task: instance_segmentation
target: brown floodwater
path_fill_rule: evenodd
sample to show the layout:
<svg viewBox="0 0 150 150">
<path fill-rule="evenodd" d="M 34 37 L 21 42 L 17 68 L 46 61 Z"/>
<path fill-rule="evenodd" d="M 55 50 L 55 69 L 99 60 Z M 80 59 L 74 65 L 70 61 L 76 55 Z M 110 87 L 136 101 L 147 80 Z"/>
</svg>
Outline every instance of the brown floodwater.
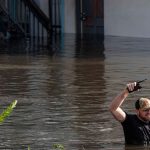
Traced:
<svg viewBox="0 0 150 150">
<path fill-rule="evenodd" d="M 33 41 L 23 40 L 6 41 L 1 43 L 0 50 L 0 112 L 16 98 L 18 103 L 12 114 L 0 126 L 0 149 L 4 150 L 27 150 L 29 145 L 31 150 L 51 150 L 54 144 L 63 144 L 66 150 L 134 150 L 141 149 L 140 147 L 125 146 L 123 132 L 120 123 L 114 120 L 108 109 L 110 102 L 125 86 L 129 81 L 135 81 L 147 78 L 148 80 L 144 83 L 141 91 L 130 94 L 122 108 L 129 112 L 134 112 L 134 103 L 137 98 L 141 96 L 150 97 L 149 89 L 150 59 L 150 40 L 141 38 L 111 37 L 107 37 L 103 40 L 102 38 L 94 36 L 84 37 L 77 37 L 74 35 L 64 35 L 51 41 L 50 46 L 44 46 Z M 142 149 L 149 149 L 146 147 L 142 147 Z"/>
</svg>

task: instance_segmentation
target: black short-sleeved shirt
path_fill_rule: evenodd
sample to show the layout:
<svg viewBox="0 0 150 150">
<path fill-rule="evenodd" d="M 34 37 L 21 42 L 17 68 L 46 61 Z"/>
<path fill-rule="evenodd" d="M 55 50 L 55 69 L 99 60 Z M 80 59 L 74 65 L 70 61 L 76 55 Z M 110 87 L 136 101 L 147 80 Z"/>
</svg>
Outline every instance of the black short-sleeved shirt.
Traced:
<svg viewBox="0 0 150 150">
<path fill-rule="evenodd" d="M 126 145 L 127 144 L 137 144 L 141 145 L 150 144 L 150 122 L 144 122 L 140 120 L 137 116 L 138 115 L 132 114 L 126 114 L 126 118 L 124 122 L 121 123 L 123 127 L 125 138 Z"/>
</svg>

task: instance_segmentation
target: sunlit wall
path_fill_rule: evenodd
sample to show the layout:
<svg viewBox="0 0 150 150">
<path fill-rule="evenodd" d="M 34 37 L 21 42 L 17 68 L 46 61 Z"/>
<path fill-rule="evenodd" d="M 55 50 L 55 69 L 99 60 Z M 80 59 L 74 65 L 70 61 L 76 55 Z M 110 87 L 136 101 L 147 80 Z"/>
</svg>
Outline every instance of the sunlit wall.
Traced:
<svg viewBox="0 0 150 150">
<path fill-rule="evenodd" d="M 150 37 L 150 26 L 149 28 L 150 22 L 150 1 L 148 0 L 108 0 L 104 0 L 104 15 L 105 31 L 105 35 L 125 36 L 136 37 Z"/>
</svg>

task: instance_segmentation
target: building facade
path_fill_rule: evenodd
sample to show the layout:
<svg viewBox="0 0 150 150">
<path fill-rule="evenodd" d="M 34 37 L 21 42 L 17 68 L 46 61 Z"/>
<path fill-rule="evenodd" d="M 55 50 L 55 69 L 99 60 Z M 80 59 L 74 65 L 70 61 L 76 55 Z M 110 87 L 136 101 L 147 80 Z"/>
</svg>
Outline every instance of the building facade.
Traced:
<svg viewBox="0 0 150 150">
<path fill-rule="evenodd" d="M 127 0 L 113 0 L 113 2 L 110 0 L 31 0 L 30 2 L 34 1 L 44 13 L 45 21 L 48 17 L 50 20 L 52 29 L 56 30 L 60 30 L 61 33 L 83 33 L 102 34 L 106 36 L 119 36 L 140 37 L 150 37 L 150 31 L 149 27 L 150 21 L 150 0 L 131 0 L 133 1 Z M 12 8 L 9 12 L 14 20 L 19 18 L 23 23 L 25 19 L 20 14 L 20 6 L 23 9 L 22 5 L 18 5 L 22 0 L 1 0 L 0 3 L 4 5 L 5 4 L 7 8 Z M 31 14 L 30 17 L 27 16 L 29 20 L 34 20 L 34 16 L 33 18 Z M 39 28 L 37 24 L 36 27 L 30 27 L 30 30 L 33 30 L 35 28 Z M 15 11 L 18 7 L 19 9 L 17 13 Z M 29 9 L 25 9 L 25 14 Z M 49 28 L 47 27 L 45 26 L 45 28 Z M 46 20 L 45 23 L 46 24 Z"/>
</svg>

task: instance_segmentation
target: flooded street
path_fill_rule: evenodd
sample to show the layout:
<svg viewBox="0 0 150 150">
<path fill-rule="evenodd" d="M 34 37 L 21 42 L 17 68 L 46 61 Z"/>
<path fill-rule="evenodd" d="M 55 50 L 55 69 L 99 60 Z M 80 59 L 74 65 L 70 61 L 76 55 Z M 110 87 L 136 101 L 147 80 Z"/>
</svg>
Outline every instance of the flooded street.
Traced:
<svg viewBox="0 0 150 150">
<path fill-rule="evenodd" d="M 0 64 L 0 112 L 16 98 L 19 102 L 10 117 L 6 119 L 4 123 L 0 125 L 0 149 L 4 150 L 27 150 L 29 145 L 32 150 L 51 150 L 54 144 L 63 144 L 66 150 L 133 150 L 142 149 L 139 147 L 125 147 L 124 142 L 124 137 L 121 125 L 114 119 L 108 110 L 109 105 L 111 101 L 125 86 L 130 81 L 135 81 L 147 78 L 148 80 L 142 84 L 143 86 L 142 90 L 138 92 L 130 94 L 123 107 L 127 111 L 134 112 L 134 102 L 140 97 L 150 97 L 149 89 L 150 85 L 150 58 L 150 40 L 142 38 L 108 37 L 105 38 L 104 42 L 100 39 L 96 37 L 91 39 L 91 37 L 80 40 L 72 35 L 66 35 L 57 43 L 52 45 L 49 49 L 46 47 L 37 47 L 28 43 L 27 41 L 14 42 L 1 45 Z M 148 148 L 141 148 L 143 149 L 148 150 Z M 53 56 L 51 52 L 53 50 Z"/>
</svg>

